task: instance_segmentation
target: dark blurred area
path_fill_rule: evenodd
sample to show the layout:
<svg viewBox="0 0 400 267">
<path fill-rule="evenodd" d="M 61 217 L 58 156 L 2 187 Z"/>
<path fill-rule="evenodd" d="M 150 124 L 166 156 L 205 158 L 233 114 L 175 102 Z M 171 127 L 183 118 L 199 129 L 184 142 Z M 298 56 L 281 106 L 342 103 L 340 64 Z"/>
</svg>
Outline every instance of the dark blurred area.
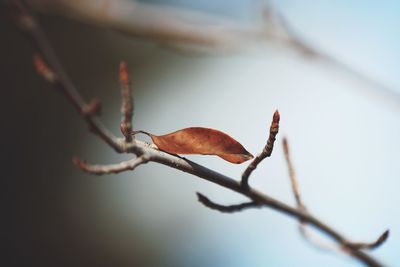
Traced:
<svg viewBox="0 0 400 267">
<path fill-rule="evenodd" d="M 6 13 L 3 9 L 0 27 L 2 35 L 0 54 L 1 62 L 0 67 L 2 91 L 1 104 L 1 159 L 2 165 L 1 184 L 1 199 L 3 215 L 1 221 L 1 266 L 167 266 L 156 246 L 136 232 L 139 228 L 130 225 L 130 231 L 120 232 L 121 238 L 126 240 L 129 251 L 122 250 L 111 242 L 105 241 L 107 235 L 119 233 L 116 229 L 99 236 L 89 234 L 94 232 L 84 228 L 95 228 L 104 217 L 98 215 L 105 210 L 92 194 L 101 187 L 102 182 L 95 177 L 82 178 L 83 174 L 72 165 L 72 155 L 80 154 L 85 147 L 85 140 L 90 134 L 86 126 L 72 107 L 60 93 L 45 82 L 36 74 L 31 63 L 33 51 L 31 45 L 7 18 Z M 118 56 L 109 56 L 110 44 L 102 42 L 102 36 L 109 34 L 102 30 L 54 17 L 39 16 L 40 21 L 59 55 L 67 71 L 74 80 L 79 80 L 82 94 L 88 99 L 94 95 L 102 99 L 114 98 L 117 102 L 119 95 L 117 79 L 110 81 L 115 90 L 98 90 L 95 76 L 103 74 L 85 71 L 101 66 L 98 70 L 112 73 L 117 77 Z M 72 197 L 85 191 L 85 198 L 83 202 L 75 203 Z M 126 227 L 123 222 L 115 222 L 115 227 Z M 114 110 L 112 114 L 118 119 L 118 110 Z M 113 53 L 118 53 L 118 49 L 114 49 Z"/>
</svg>

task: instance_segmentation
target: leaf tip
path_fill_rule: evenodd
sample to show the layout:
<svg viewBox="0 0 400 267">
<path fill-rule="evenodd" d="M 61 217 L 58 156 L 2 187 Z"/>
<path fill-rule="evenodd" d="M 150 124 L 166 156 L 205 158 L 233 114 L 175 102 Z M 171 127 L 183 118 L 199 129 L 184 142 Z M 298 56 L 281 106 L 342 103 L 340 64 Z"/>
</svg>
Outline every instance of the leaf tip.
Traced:
<svg viewBox="0 0 400 267">
<path fill-rule="evenodd" d="M 248 151 L 246 155 L 244 155 L 247 161 L 248 160 L 252 159 L 255 157 L 249 152 Z"/>
<path fill-rule="evenodd" d="M 231 163 L 238 164 L 244 163 L 245 162 L 255 157 L 250 153 L 247 151 L 244 152 L 240 154 L 226 154 L 218 155 L 218 156 L 227 161 Z"/>
</svg>

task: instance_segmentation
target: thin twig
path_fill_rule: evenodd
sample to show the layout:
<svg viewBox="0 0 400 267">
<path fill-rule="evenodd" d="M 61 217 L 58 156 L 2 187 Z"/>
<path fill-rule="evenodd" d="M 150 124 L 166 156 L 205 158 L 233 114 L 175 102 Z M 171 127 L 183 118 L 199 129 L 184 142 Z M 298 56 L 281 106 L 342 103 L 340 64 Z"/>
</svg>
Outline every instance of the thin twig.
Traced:
<svg viewBox="0 0 400 267">
<path fill-rule="evenodd" d="M 78 92 L 64 73 L 58 60 L 34 18 L 31 14 L 29 9 L 24 6 L 21 1 L 16 0 L 11 3 L 18 7 L 16 15 L 19 22 L 27 18 L 30 26 L 28 27 L 18 23 L 28 37 L 29 36 L 36 48 L 43 57 L 46 63 L 57 78 L 57 82 L 52 84 L 61 90 L 79 112 L 82 117 L 88 124 L 93 131 L 118 152 L 133 153 L 140 157 L 145 154 L 149 161 L 156 162 L 188 173 L 231 190 L 249 198 L 251 201 L 275 210 L 308 224 L 319 230 L 341 245 L 353 257 L 368 266 L 377 267 L 383 266 L 376 259 L 357 248 L 352 246 L 350 242 L 341 234 L 314 216 L 304 211 L 290 206 L 258 191 L 252 188 L 244 188 L 240 182 L 186 159 L 160 151 L 151 147 L 147 144 L 138 140 L 129 143 L 124 139 L 119 139 L 109 132 L 92 113 L 86 114 L 83 111 L 87 106 Z"/>
<path fill-rule="evenodd" d="M 302 201 L 298 184 L 298 180 L 291 160 L 289 148 L 287 139 L 285 136 L 283 139 L 283 145 L 284 155 L 287 163 L 290 181 L 293 195 L 294 195 L 297 207 L 300 209 L 306 210 L 306 208 Z"/>
<path fill-rule="evenodd" d="M 273 115 L 273 119 L 270 127 L 269 136 L 267 142 L 267 143 L 261 153 L 257 156 L 254 159 L 248 166 L 242 175 L 241 182 L 242 186 L 244 187 L 248 187 L 248 181 L 251 174 L 257 167 L 260 162 L 267 157 L 270 157 L 272 153 L 275 140 L 276 140 L 276 135 L 278 134 L 279 128 L 280 115 L 277 109 Z"/>
<path fill-rule="evenodd" d="M 74 158 L 73 161 L 76 166 L 82 170 L 89 173 L 98 175 L 115 173 L 114 174 L 130 170 L 134 170 L 139 165 L 147 163 L 150 159 L 146 154 L 145 154 L 133 159 L 115 164 L 105 165 L 95 165 L 89 164 L 84 161 L 83 161 L 78 158 Z"/>
<path fill-rule="evenodd" d="M 27 37 L 31 40 L 33 45 L 38 51 L 37 55 L 40 55 L 47 66 L 54 73 L 57 78 L 54 85 L 62 91 L 67 98 L 80 114 L 85 115 L 84 118 L 92 131 L 118 152 L 122 152 L 120 142 L 120 140 L 113 135 L 101 122 L 96 116 L 96 114 L 87 114 L 88 105 L 81 96 L 76 88 L 66 74 L 46 37 L 27 5 L 22 1 L 17 0 L 8 3 L 12 5 L 14 12 L 14 19 L 20 30 L 24 32 Z"/>
<path fill-rule="evenodd" d="M 223 213 L 230 213 L 239 212 L 245 209 L 257 207 L 263 207 L 260 204 L 253 201 L 239 204 L 229 205 L 224 205 L 218 204 L 212 201 L 208 198 L 202 194 L 197 192 L 198 201 L 208 208 L 215 210 L 217 210 Z"/>
<path fill-rule="evenodd" d="M 294 196 L 297 208 L 303 211 L 308 213 L 307 207 L 303 204 L 300 192 L 298 183 L 298 179 L 295 172 L 291 158 L 287 139 L 285 136 L 283 139 L 283 146 L 284 154 L 287 164 L 292 192 Z M 338 246 L 335 246 L 330 243 L 323 242 L 322 240 L 316 238 L 308 229 L 306 224 L 303 220 L 299 220 L 299 231 L 302 236 L 311 244 L 320 249 L 323 249 L 328 251 L 339 250 Z"/>
<path fill-rule="evenodd" d="M 119 70 L 119 76 L 121 87 L 122 104 L 121 107 L 122 118 L 120 126 L 121 131 L 125 138 L 125 142 L 131 142 L 133 138 L 131 134 L 133 126 L 132 125 L 133 109 L 134 111 L 133 100 L 130 85 L 130 83 L 127 66 L 125 62 L 121 62 Z"/>
<path fill-rule="evenodd" d="M 388 230 L 386 230 L 376 241 L 369 243 L 355 243 L 353 242 L 349 243 L 350 246 L 357 249 L 375 249 L 382 245 L 387 239 L 388 239 L 390 231 Z"/>
<path fill-rule="evenodd" d="M 290 156 L 290 152 L 288 142 L 286 136 L 283 139 L 283 147 L 284 153 L 288 168 L 289 176 L 291 183 L 292 192 L 295 198 L 296 204 L 298 209 L 308 213 L 308 211 L 302 200 L 298 184 L 298 179 L 294 169 L 292 161 Z M 339 250 L 338 248 L 328 244 L 322 242 L 313 237 L 308 231 L 306 222 L 300 219 L 299 221 L 300 223 L 299 228 L 300 232 L 305 239 L 317 247 L 325 249 L 334 250 Z M 374 249 L 380 246 L 386 241 L 389 236 L 389 230 L 387 230 L 375 241 L 370 243 L 364 242 L 358 242 L 360 243 L 352 242 L 348 242 L 346 247 L 351 247 L 355 249 Z M 349 252 L 348 249 L 344 248 L 344 252 L 345 251 L 351 253 L 351 251 Z M 340 249 L 343 248 L 343 243 L 342 246 Z"/>
</svg>

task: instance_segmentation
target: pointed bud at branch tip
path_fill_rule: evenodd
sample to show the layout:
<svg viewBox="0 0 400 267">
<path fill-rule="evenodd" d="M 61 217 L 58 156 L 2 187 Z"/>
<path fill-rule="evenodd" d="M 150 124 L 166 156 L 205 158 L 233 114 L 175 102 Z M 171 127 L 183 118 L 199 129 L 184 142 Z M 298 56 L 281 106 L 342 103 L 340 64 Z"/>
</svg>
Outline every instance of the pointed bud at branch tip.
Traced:
<svg viewBox="0 0 400 267">
<path fill-rule="evenodd" d="M 33 63 L 36 70 L 39 75 L 47 81 L 51 83 L 54 83 L 56 80 L 56 76 L 53 72 L 49 67 L 45 61 L 42 57 L 42 56 L 38 54 L 34 54 L 33 59 Z"/>
<path fill-rule="evenodd" d="M 278 110 L 276 110 L 273 116 L 273 123 L 279 123 L 280 119 L 280 114 Z"/>
<path fill-rule="evenodd" d="M 248 181 L 250 176 L 253 171 L 257 168 L 258 164 L 266 158 L 271 156 L 273 150 L 276 137 L 279 131 L 279 127 L 280 115 L 278 110 L 276 110 L 273 115 L 273 118 L 270 126 L 268 140 L 267 138 L 267 143 L 260 154 L 256 156 L 256 157 L 249 165 L 243 173 L 242 175 L 241 184 L 243 188 L 248 188 L 249 186 Z"/>
<path fill-rule="evenodd" d="M 382 245 L 388 238 L 389 236 L 389 230 L 386 230 L 377 240 L 371 243 L 350 243 L 347 245 L 355 249 L 375 249 Z"/>
<path fill-rule="evenodd" d="M 127 65 L 123 60 L 120 64 L 119 69 L 119 76 L 120 82 L 126 85 L 129 83 L 129 77 Z"/>
<path fill-rule="evenodd" d="M 378 239 L 376 243 L 376 246 L 380 246 L 382 244 L 388 239 L 390 232 L 390 231 L 388 228 Z"/>
<path fill-rule="evenodd" d="M 273 146 L 273 141 L 274 143 L 277 134 L 279 130 L 280 115 L 278 110 L 276 110 L 273 115 L 273 117 L 270 128 L 270 136 L 268 141 L 269 141 L 272 146 Z"/>
</svg>

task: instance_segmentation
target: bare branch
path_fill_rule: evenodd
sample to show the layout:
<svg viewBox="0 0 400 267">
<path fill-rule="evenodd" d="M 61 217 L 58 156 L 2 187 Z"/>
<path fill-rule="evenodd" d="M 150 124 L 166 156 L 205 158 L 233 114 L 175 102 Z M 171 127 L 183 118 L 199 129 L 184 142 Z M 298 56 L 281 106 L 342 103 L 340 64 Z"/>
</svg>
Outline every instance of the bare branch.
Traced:
<svg viewBox="0 0 400 267">
<path fill-rule="evenodd" d="M 244 25 L 233 20 L 224 19 L 201 12 L 195 11 L 163 5 L 163 6 L 139 2 L 140 1 L 115 0 L 111 1 L 107 0 L 87 1 L 83 5 L 81 0 L 53 0 L 49 1 L 35 0 L 31 0 L 34 7 L 41 12 L 54 13 L 87 23 L 107 28 L 133 36 L 145 38 L 164 44 L 185 46 L 188 47 L 208 48 L 235 51 L 265 39 L 268 35 L 263 26 L 254 24 Z"/>
<path fill-rule="evenodd" d="M 283 147 L 285 158 L 287 163 L 292 192 L 294 196 L 296 203 L 298 209 L 308 213 L 306 206 L 303 204 L 298 184 L 298 180 L 291 160 L 289 148 L 287 139 L 285 136 L 283 139 Z M 299 219 L 299 230 L 302 236 L 309 242 L 316 247 L 321 248 L 327 250 L 338 250 L 338 246 L 332 246 L 332 244 L 328 244 L 314 237 L 309 231 L 305 222 Z"/>
<path fill-rule="evenodd" d="M 267 143 L 261 153 L 257 156 L 254 159 L 248 166 L 242 175 L 242 178 L 241 183 L 243 187 L 248 187 L 248 181 L 251 174 L 257 167 L 260 162 L 267 157 L 271 156 L 275 140 L 276 140 L 276 135 L 278 134 L 279 128 L 280 115 L 277 109 L 273 115 L 273 119 L 270 127 L 269 136 Z"/>
<path fill-rule="evenodd" d="M 231 205 L 224 205 L 218 204 L 212 201 L 201 193 L 197 192 L 198 200 L 201 203 L 205 206 L 211 209 L 221 211 L 219 212 L 226 213 L 231 213 L 243 211 L 244 209 L 253 208 L 258 208 L 263 206 L 253 201 L 239 204 Z"/>
<path fill-rule="evenodd" d="M 78 158 L 74 158 L 73 161 L 76 166 L 82 170 L 89 173 L 98 175 L 115 173 L 114 174 L 130 170 L 134 170 L 139 165 L 147 163 L 150 159 L 150 158 L 147 154 L 143 154 L 143 155 L 133 159 L 115 164 L 107 165 L 93 165 L 89 164 L 84 161 L 83 161 Z"/>
<path fill-rule="evenodd" d="M 121 108 L 122 118 L 120 126 L 121 131 L 125 138 L 125 142 L 131 142 L 133 138 L 131 134 L 133 126 L 132 125 L 133 110 L 134 108 L 133 104 L 133 100 L 131 92 L 129 76 L 127 66 L 125 62 L 121 62 L 119 70 L 119 76 L 121 87 L 122 104 Z"/>
<path fill-rule="evenodd" d="M 353 257 L 368 266 L 377 267 L 383 266 L 376 259 L 360 250 L 359 247 L 356 247 L 341 234 L 317 218 L 301 209 L 294 208 L 286 204 L 260 192 L 250 187 L 243 187 L 242 183 L 184 158 L 157 150 L 145 143 L 137 140 L 129 143 L 124 139 L 119 139 L 109 132 L 98 119 L 93 112 L 87 110 L 96 109 L 97 104 L 86 104 L 76 89 L 66 75 L 58 60 L 36 21 L 27 7 L 18 0 L 11 2 L 17 10 L 15 14 L 17 18 L 17 24 L 22 30 L 31 40 L 41 56 L 43 57 L 43 61 L 56 78 L 52 83 L 55 87 L 60 89 L 78 111 L 81 116 L 88 124 L 92 131 L 103 139 L 108 144 L 118 152 L 123 152 L 136 154 L 139 157 L 124 165 L 127 169 L 135 167 L 148 161 L 156 162 L 191 174 L 203 179 L 231 190 L 249 198 L 254 203 L 265 206 L 280 212 L 302 222 L 306 223 L 324 233 L 339 244 Z M 111 165 L 107 167 L 89 165 L 79 160 L 75 162 L 83 169 L 95 173 L 100 173 L 117 172 L 123 169 L 121 166 Z M 39 72 L 43 76 L 47 77 L 45 69 Z M 269 146 L 270 152 L 273 146 Z M 239 204 L 246 206 L 251 204 Z M 380 239 L 385 240 L 385 236 Z M 378 245 L 384 241 L 379 241 Z"/>
</svg>

